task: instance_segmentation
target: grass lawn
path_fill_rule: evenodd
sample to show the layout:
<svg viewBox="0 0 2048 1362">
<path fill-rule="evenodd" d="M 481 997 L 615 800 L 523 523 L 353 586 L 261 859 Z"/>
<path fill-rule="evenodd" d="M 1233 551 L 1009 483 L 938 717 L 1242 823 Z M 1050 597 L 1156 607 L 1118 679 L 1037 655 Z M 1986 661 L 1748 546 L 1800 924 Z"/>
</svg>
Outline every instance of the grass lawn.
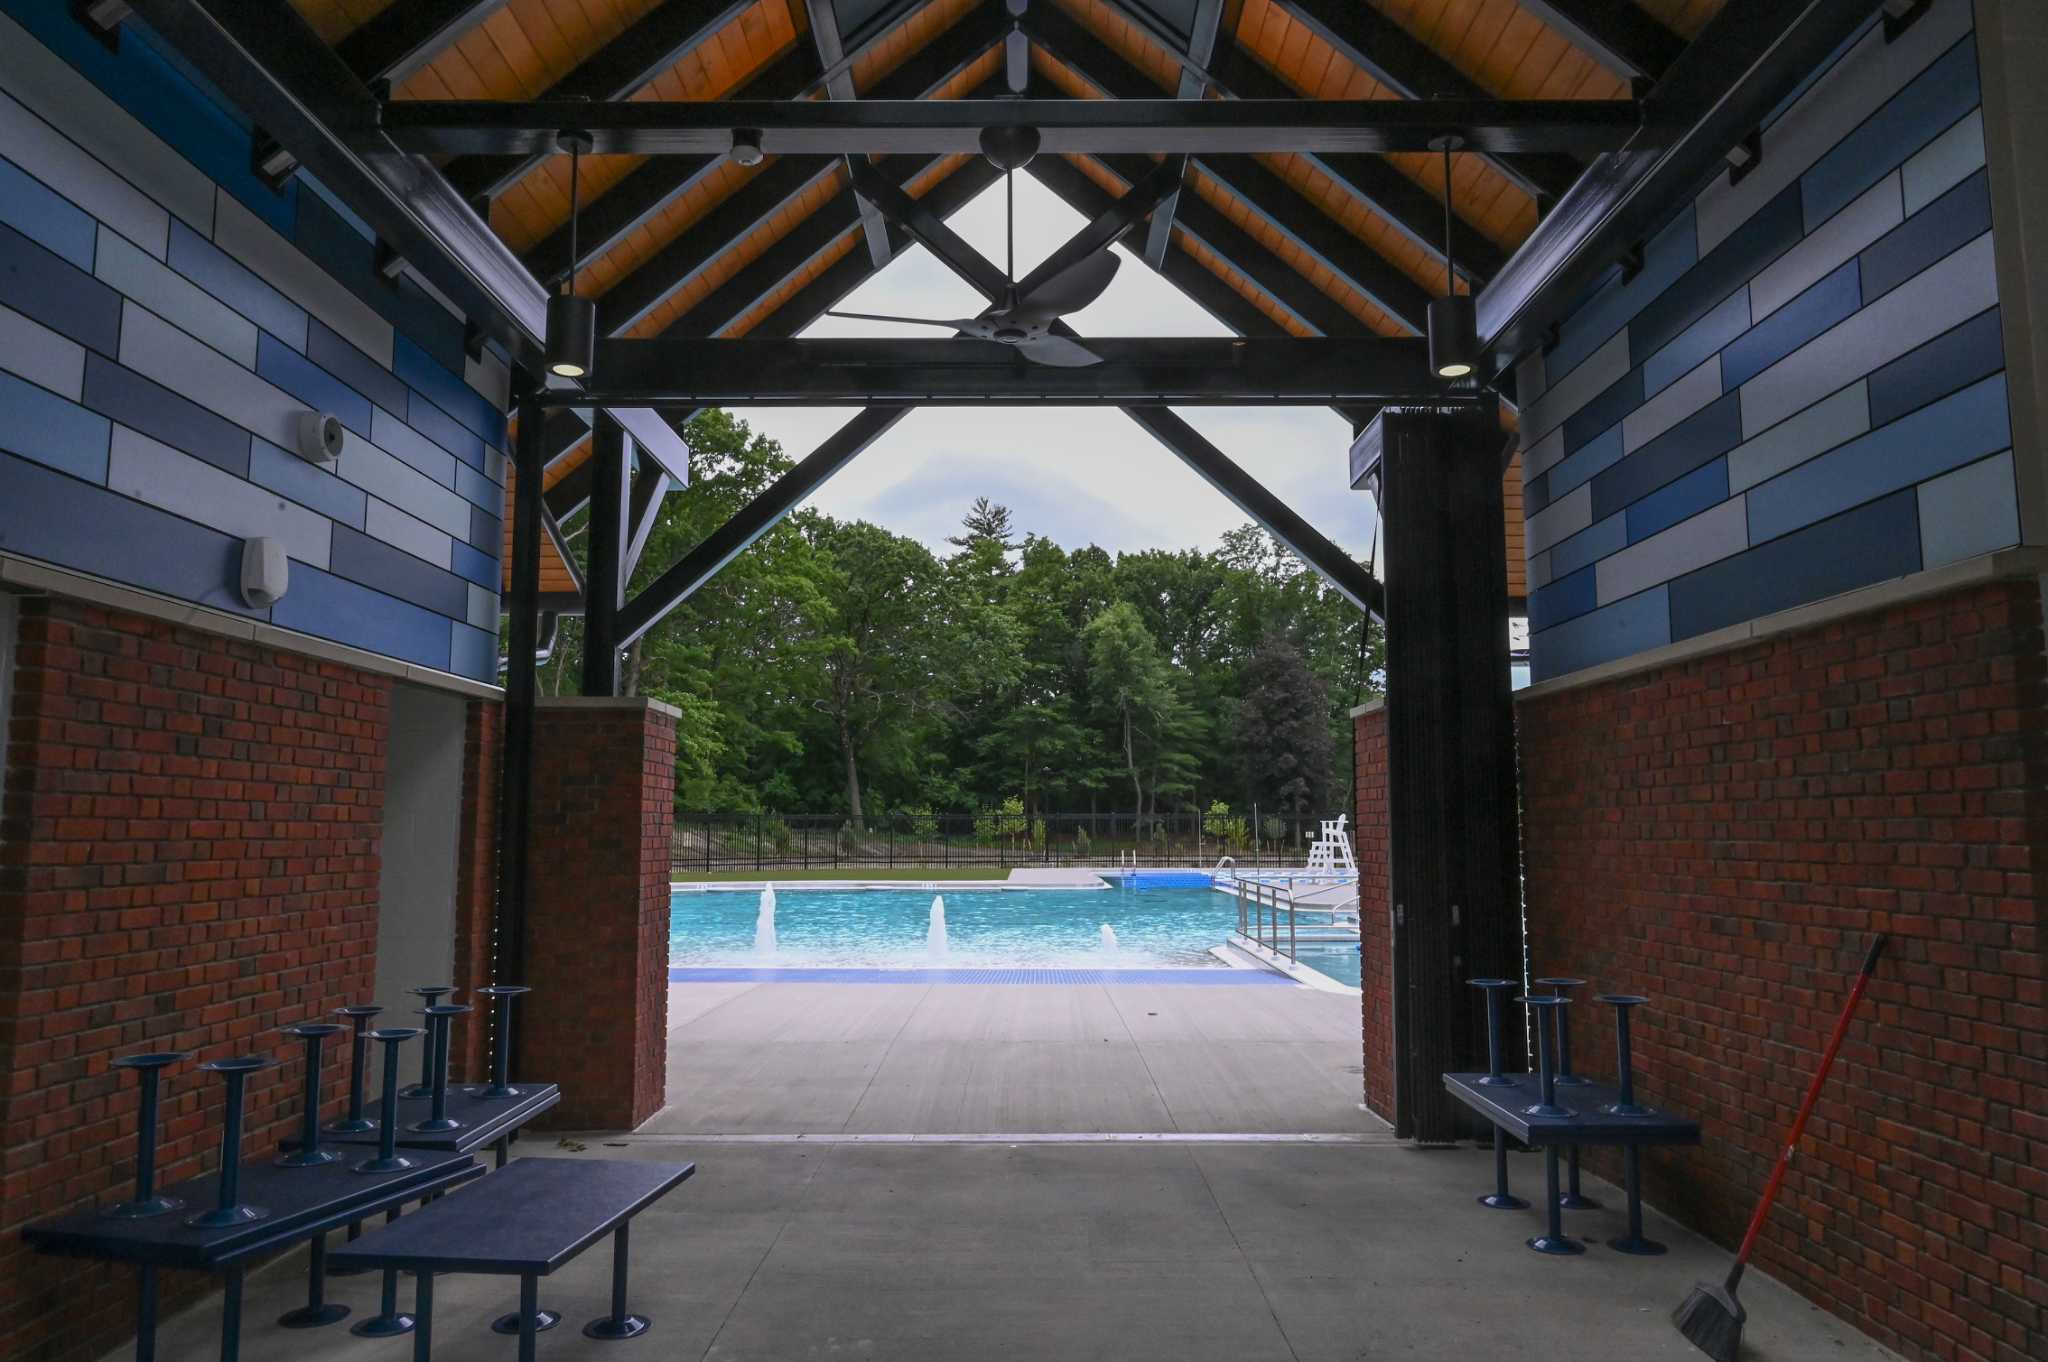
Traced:
<svg viewBox="0 0 2048 1362">
<path fill-rule="evenodd" d="M 671 881 L 677 883 L 709 883 L 743 881 L 767 881 L 784 882 L 810 880 L 903 881 L 998 880 L 1007 879 L 1008 868 L 997 866 L 979 867 L 915 868 L 873 868 L 747 869 L 707 872 L 672 868 Z"/>
</svg>

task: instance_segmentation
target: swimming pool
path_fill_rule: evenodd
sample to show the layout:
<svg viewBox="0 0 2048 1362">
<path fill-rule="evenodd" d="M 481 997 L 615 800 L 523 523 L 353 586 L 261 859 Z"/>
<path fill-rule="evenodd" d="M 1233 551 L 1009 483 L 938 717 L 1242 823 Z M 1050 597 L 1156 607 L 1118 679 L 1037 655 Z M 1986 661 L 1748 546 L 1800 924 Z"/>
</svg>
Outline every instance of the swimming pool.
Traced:
<svg viewBox="0 0 2048 1362">
<path fill-rule="evenodd" d="M 775 964 L 796 967 L 1002 966 L 1200 968 L 1223 967 L 1210 953 L 1236 926 L 1235 900 L 1211 890 L 1190 888 L 1131 890 L 943 890 L 948 946 L 941 958 L 928 953 L 928 934 L 934 890 L 815 890 L 777 887 Z M 756 892 L 679 892 L 671 898 L 670 960 L 674 965 L 756 965 L 764 962 L 754 949 L 759 896 Z M 1118 939 L 1113 952 L 1105 946 L 1100 929 L 1107 924 Z"/>
</svg>

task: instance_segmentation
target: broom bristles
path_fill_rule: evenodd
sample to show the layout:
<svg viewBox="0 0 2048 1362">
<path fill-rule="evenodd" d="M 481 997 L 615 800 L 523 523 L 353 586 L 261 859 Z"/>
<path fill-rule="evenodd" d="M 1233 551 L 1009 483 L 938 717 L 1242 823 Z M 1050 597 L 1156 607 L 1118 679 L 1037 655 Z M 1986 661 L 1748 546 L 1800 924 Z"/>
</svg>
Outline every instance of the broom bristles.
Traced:
<svg viewBox="0 0 2048 1362">
<path fill-rule="evenodd" d="M 1686 1339 L 1716 1362 L 1738 1362 L 1746 1313 L 1738 1299 L 1719 1285 L 1700 1282 L 1673 1314 L 1673 1322 Z"/>
</svg>

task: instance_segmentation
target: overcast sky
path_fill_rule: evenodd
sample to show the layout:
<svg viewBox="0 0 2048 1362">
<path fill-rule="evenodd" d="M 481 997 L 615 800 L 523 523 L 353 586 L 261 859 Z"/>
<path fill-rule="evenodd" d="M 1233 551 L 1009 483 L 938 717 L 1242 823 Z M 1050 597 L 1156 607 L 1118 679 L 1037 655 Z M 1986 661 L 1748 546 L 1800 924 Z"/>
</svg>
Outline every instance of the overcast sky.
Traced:
<svg viewBox="0 0 2048 1362">
<path fill-rule="evenodd" d="M 1115 409 L 1031 408 L 926 408 L 910 414 L 807 503 L 839 518 L 864 518 L 941 550 L 976 495 L 1010 506 L 1017 529 L 1042 534 L 1070 548 L 1093 543 L 1114 551 L 1213 547 L 1224 532 L 1249 519 Z M 1348 553 L 1367 557 L 1375 518 L 1370 497 L 1347 487 L 1348 427 L 1329 408 L 1181 408 L 1190 423 Z M 1120 247 L 1124 264 L 1100 300 L 1068 320 L 1084 336 L 1224 336 L 1229 331 Z M 982 300 L 920 247 L 914 247 L 844 300 L 850 310 L 939 318 L 976 316 Z M 1023 275 L 1083 225 L 1083 219 L 1026 173 L 1016 178 L 1018 275 Z M 749 408 L 739 414 L 800 458 L 854 413 L 853 409 Z M 952 227 L 999 266 L 1004 262 L 1004 194 L 1000 182 L 949 220 Z M 943 336 L 935 329 L 826 318 L 801 334 L 809 336 Z"/>
</svg>

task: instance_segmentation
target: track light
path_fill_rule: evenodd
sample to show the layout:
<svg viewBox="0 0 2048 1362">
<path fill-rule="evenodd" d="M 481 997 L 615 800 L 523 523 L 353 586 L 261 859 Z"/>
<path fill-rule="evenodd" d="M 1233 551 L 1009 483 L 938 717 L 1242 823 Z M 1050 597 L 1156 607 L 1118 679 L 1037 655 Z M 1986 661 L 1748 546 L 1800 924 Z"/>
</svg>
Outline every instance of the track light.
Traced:
<svg viewBox="0 0 2048 1362">
<path fill-rule="evenodd" d="M 593 370 L 596 333 L 595 301 L 575 295 L 576 269 L 579 261 L 578 220 L 580 212 L 580 156 L 595 145 L 589 132 L 565 130 L 558 135 L 558 146 L 571 154 L 570 266 L 562 293 L 548 298 L 545 361 L 548 370 L 562 378 L 589 378 Z"/>
<path fill-rule="evenodd" d="M 1445 222 L 1444 256 L 1446 265 L 1446 294 L 1427 305 L 1428 356 L 1432 372 L 1444 380 L 1470 377 L 1477 365 L 1476 311 L 1471 295 L 1456 293 L 1452 241 L 1453 212 L 1450 152 L 1462 145 L 1462 138 L 1452 135 L 1434 139 L 1430 147 L 1441 152 L 1444 170 L 1443 183 Z"/>
<path fill-rule="evenodd" d="M 759 131 L 750 129 L 735 129 L 732 135 L 731 157 L 735 164 L 749 168 L 760 165 L 765 158 L 762 142 L 762 135 Z"/>
</svg>

